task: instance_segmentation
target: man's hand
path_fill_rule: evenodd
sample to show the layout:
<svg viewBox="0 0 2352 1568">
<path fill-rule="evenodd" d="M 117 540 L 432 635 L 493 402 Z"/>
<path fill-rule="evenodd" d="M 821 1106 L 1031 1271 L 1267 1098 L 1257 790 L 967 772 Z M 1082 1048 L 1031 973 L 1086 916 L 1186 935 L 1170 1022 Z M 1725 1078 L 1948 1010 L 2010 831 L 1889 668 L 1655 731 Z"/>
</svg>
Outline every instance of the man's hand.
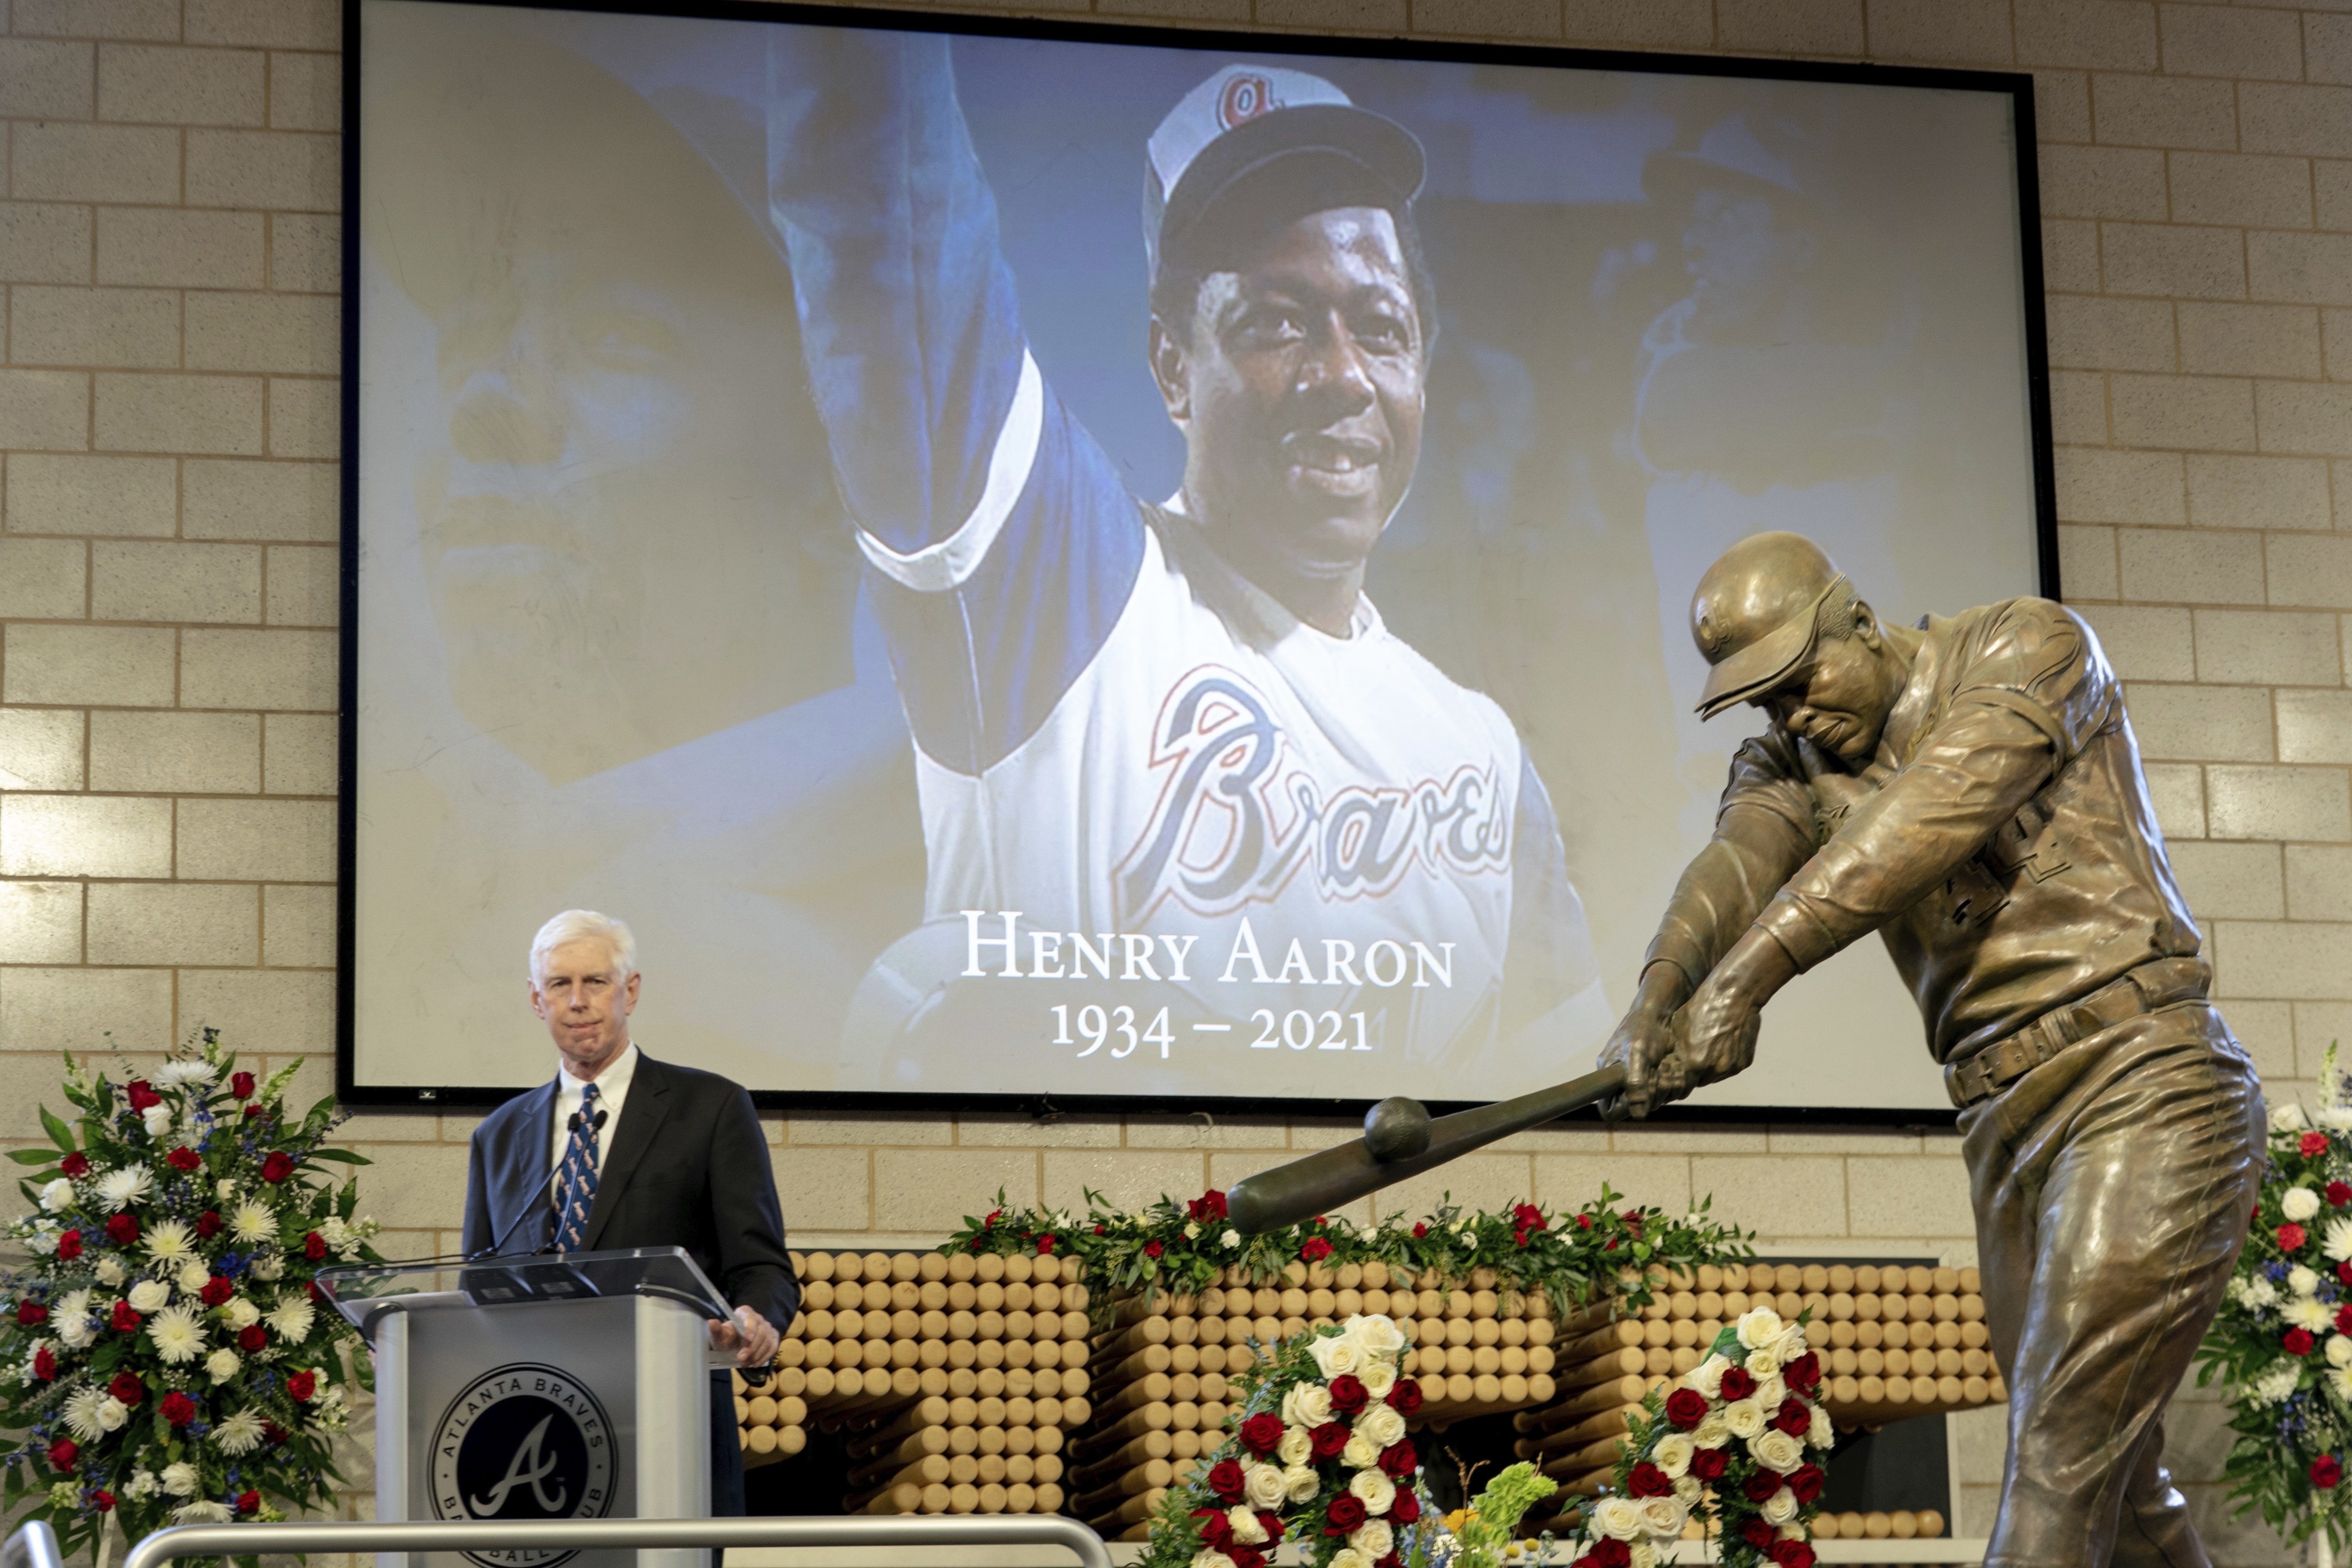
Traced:
<svg viewBox="0 0 2352 1568">
<path fill-rule="evenodd" d="M 1604 1120 L 1643 1119 L 1656 1107 L 1686 1093 L 1689 1087 L 1675 1048 L 1675 1014 L 1682 1000 L 1685 983 L 1678 967 L 1664 962 L 1652 963 L 1643 973 L 1634 1002 L 1599 1057 L 1598 1067 L 1622 1066 L 1628 1074 L 1625 1093 L 1603 1104 Z"/>
<path fill-rule="evenodd" d="M 731 1321 L 708 1320 L 711 1349 L 733 1351 L 736 1366 L 744 1368 L 767 1365 L 772 1361 L 782 1336 L 772 1323 L 749 1306 L 737 1306 Z"/>
<path fill-rule="evenodd" d="M 1724 1079 L 1748 1068 L 1753 1061 L 1762 1006 L 1798 970 L 1780 942 L 1761 929 L 1751 928 L 1707 976 L 1676 1019 L 1682 1061 L 1693 1088 Z"/>
</svg>

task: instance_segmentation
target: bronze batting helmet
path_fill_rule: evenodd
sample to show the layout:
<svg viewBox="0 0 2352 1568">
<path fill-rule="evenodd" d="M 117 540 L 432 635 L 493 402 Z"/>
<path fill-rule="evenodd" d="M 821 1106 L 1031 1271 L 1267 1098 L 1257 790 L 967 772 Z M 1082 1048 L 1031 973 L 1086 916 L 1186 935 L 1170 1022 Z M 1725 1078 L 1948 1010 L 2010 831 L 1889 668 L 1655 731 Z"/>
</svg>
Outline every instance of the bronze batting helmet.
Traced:
<svg viewBox="0 0 2352 1568">
<path fill-rule="evenodd" d="M 1709 720 L 1737 703 L 1766 695 L 1800 667 L 1812 652 L 1824 626 L 1851 623 L 1855 596 L 1852 585 L 1825 553 L 1810 540 L 1790 532 L 1764 532 L 1744 539 L 1726 552 L 1703 575 L 1691 604 L 1691 632 L 1699 649 L 1712 668 L 1696 710 Z"/>
</svg>

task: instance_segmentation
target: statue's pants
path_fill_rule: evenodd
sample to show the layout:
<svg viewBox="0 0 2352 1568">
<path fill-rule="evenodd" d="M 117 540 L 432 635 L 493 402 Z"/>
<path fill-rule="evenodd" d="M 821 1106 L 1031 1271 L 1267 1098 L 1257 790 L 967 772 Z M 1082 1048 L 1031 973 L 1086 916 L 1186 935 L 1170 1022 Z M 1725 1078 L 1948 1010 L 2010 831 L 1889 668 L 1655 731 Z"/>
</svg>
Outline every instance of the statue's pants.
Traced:
<svg viewBox="0 0 2352 1568">
<path fill-rule="evenodd" d="M 1959 1116 L 1971 1186 L 1991 1348 L 2009 1384 L 2009 1448 L 1999 1509 L 1985 1562 L 1991 1568 L 2104 1568 L 2107 1564 L 2206 1568 L 2210 1562 L 2162 1459 L 2164 1411 L 2221 1298 L 2249 1224 L 2265 1148 L 2266 1117 L 2253 1067 L 2210 1004 L 2195 1000 L 2133 1018 L 2085 1038 Z"/>
</svg>

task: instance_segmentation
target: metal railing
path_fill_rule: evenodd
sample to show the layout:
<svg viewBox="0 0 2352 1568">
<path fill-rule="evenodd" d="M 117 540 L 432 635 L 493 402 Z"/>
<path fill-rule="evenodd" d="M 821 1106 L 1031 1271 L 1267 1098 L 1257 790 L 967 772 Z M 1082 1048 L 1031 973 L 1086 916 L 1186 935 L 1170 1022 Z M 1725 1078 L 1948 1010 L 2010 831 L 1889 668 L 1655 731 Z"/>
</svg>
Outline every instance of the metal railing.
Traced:
<svg viewBox="0 0 2352 1568">
<path fill-rule="evenodd" d="M 33 1520 L 22 1526 L 0 1544 L 0 1568 L 62 1568 L 63 1556 L 53 1531 L 46 1521 Z"/>
<path fill-rule="evenodd" d="M 1052 1515 L 855 1517 L 384 1522 L 346 1521 L 182 1525 L 152 1533 L 129 1550 L 121 1568 L 154 1568 L 178 1558 L 278 1553 L 572 1549 L 1050 1544 L 1075 1552 L 1083 1568 L 1113 1568 L 1108 1550 L 1095 1532 L 1075 1520 Z"/>
</svg>

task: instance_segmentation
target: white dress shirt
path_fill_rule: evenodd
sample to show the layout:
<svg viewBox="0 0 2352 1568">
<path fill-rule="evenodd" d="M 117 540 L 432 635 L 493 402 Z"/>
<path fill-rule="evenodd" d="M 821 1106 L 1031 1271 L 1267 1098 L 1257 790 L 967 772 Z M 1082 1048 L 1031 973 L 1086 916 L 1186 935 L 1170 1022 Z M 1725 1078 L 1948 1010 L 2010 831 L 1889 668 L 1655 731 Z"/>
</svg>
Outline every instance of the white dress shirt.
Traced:
<svg viewBox="0 0 2352 1568">
<path fill-rule="evenodd" d="M 620 1123 L 624 1104 L 640 1055 L 634 1042 L 616 1059 L 593 1080 L 598 1091 L 598 1109 L 609 1113 L 596 1141 L 596 1169 L 601 1178 Z M 558 1087 L 551 1147 L 551 1168 L 560 1165 L 571 1137 L 569 1120 L 581 1110 L 588 1083 L 571 1075 L 559 1058 Z"/>
</svg>

